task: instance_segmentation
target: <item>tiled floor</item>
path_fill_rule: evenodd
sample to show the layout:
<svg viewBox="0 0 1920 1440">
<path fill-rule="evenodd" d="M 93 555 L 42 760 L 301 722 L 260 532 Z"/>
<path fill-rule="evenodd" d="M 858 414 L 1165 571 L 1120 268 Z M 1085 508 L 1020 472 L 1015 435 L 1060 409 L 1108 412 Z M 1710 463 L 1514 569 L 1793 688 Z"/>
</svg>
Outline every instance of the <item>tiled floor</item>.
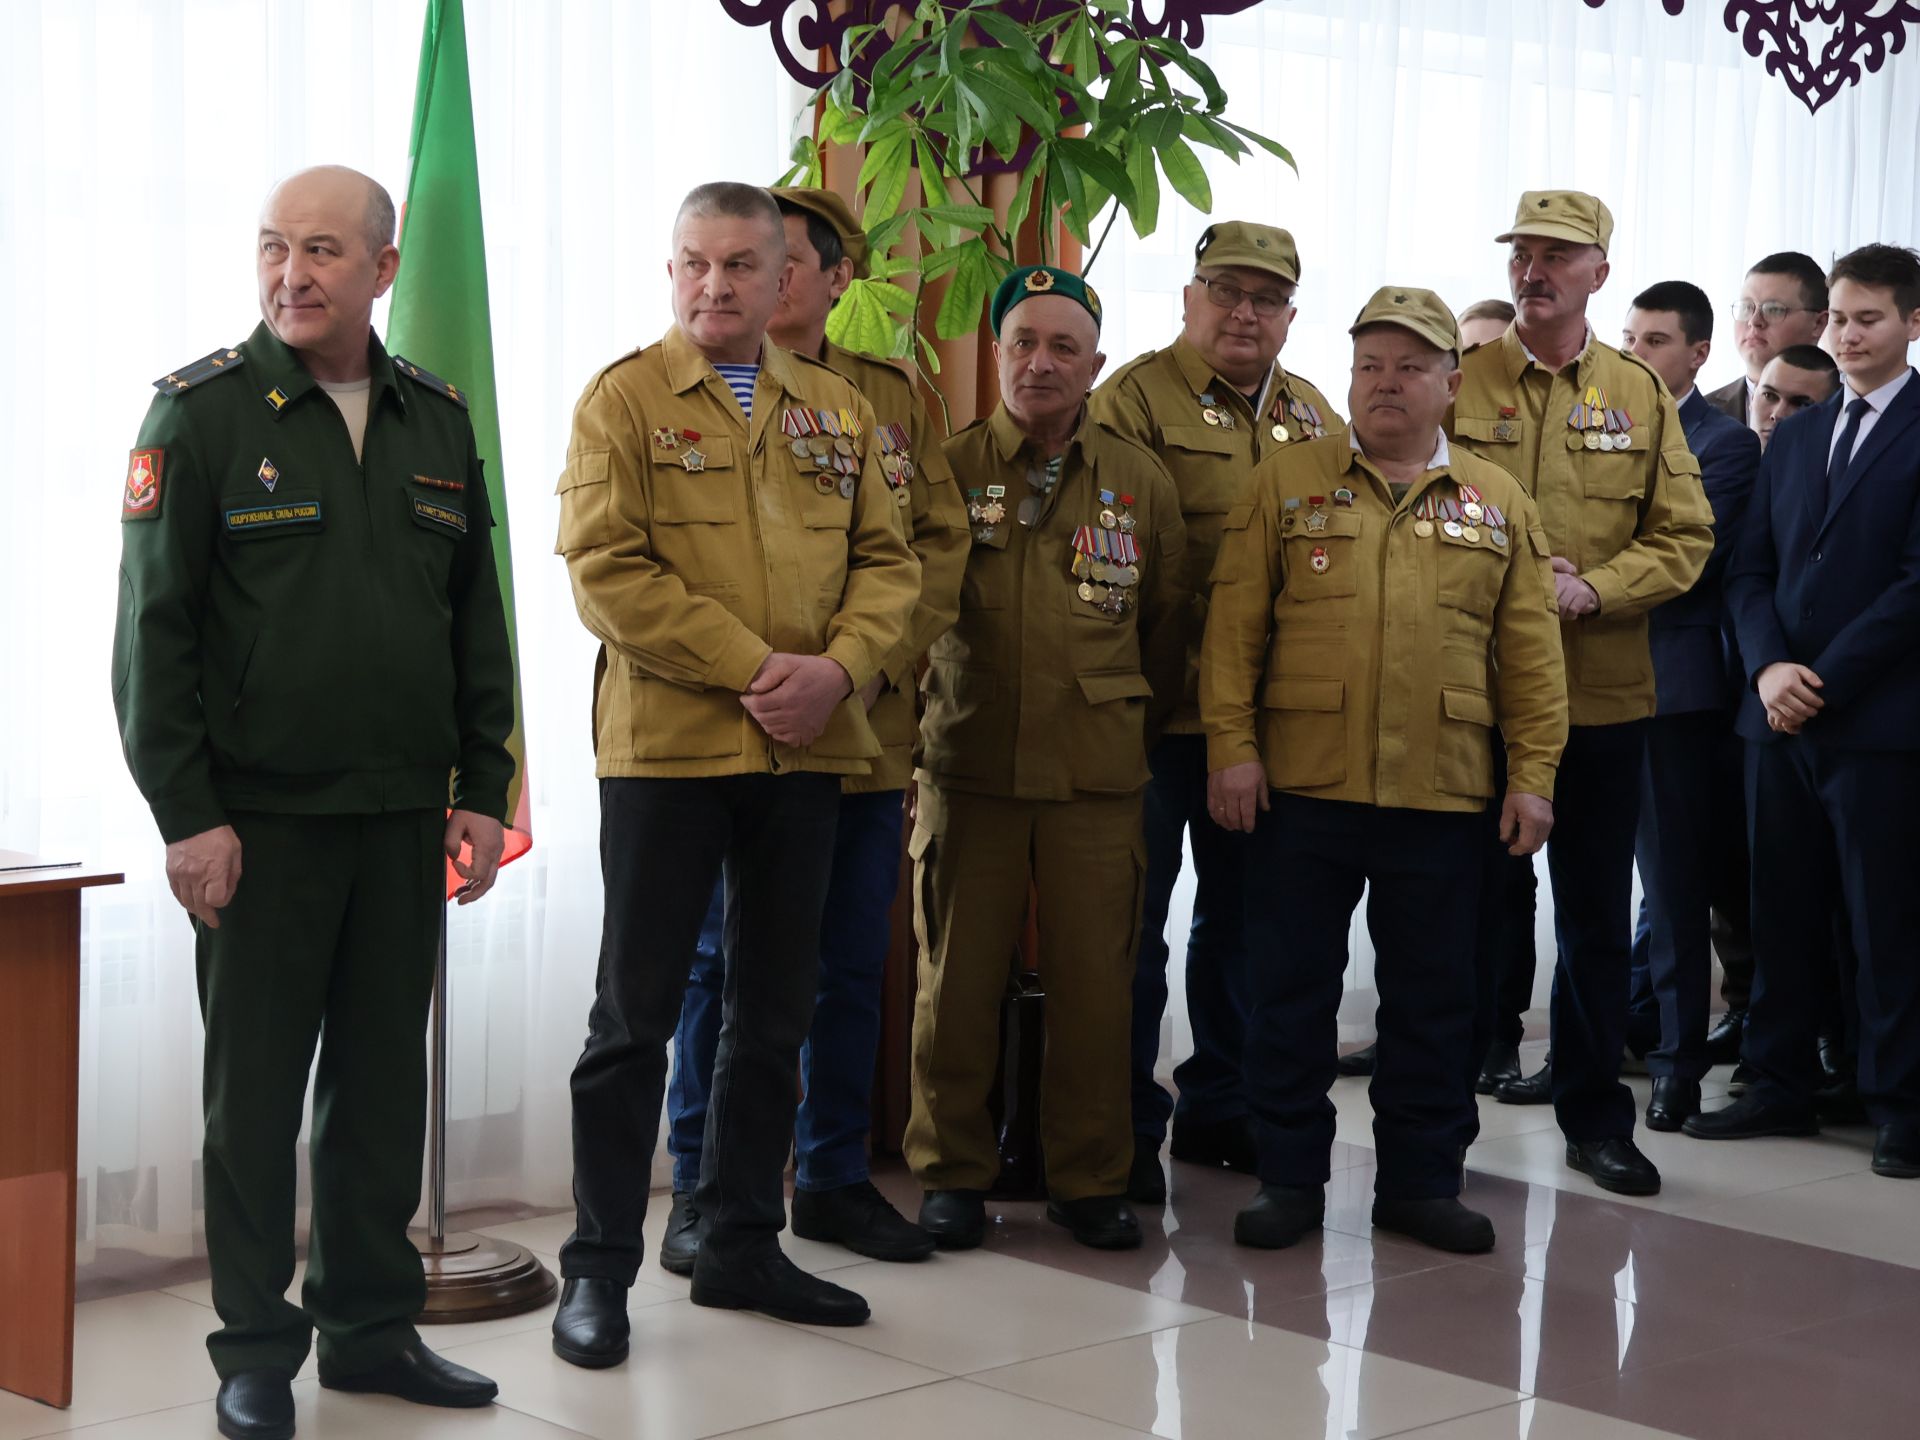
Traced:
<svg viewBox="0 0 1920 1440">
<path fill-rule="evenodd" d="M 1053 1440 L 1241 1440 L 1653 1440 L 1673 1435 L 1699 1440 L 1913 1440 L 1920 1423 L 1920 1188 L 1870 1176 L 1867 1132 L 1845 1129 L 1814 1140 L 1706 1144 L 1641 1132 L 1667 1183 L 1649 1202 L 1605 1196 L 1565 1168 L 1550 1109 L 1483 1105 L 1483 1137 L 1471 1155 L 1467 1200 L 1493 1217 L 1501 1240 L 1492 1254 L 1463 1260 L 1370 1232 L 1372 1153 L 1364 1082 L 1340 1081 L 1334 1093 L 1340 1116 L 1325 1231 L 1290 1251 L 1259 1254 L 1231 1244 L 1231 1217 L 1251 1191 L 1246 1178 L 1172 1165 L 1170 1204 L 1148 1217 L 1143 1249 L 1115 1256 L 1079 1249 L 1031 1203 L 999 1205 L 986 1249 L 899 1268 L 785 1237 L 795 1260 L 867 1295 L 875 1320 L 859 1330 L 822 1332 L 690 1305 L 686 1283 L 647 1263 L 632 1294 L 633 1358 L 613 1371 L 579 1372 L 552 1356 L 546 1330 L 552 1311 L 428 1332 L 428 1342 L 501 1381 L 502 1402 L 484 1413 L 439 1412 L 319 1390 L 309 1368 L 296 1386 L 300 1435 L 345 1440 L 534 1440 L 753 1436 L 779 1440 L 970 1440 L 1001 1436 Z M 204 1281 L 79 1306 L 75 1407 L 61 1413 L 0 1393 L 0 1440 L 69 1433 L 101 1440 L 181 1440 L 214 1434 L 203 1334 L 214 1322 Z M 553 1216 L 493 1228 L 553 1260 L 571 1217 Z M 882 1184 L 903 1204 L 914 1203 L 912 1181 L 895 1171 Z"/>
</svg>

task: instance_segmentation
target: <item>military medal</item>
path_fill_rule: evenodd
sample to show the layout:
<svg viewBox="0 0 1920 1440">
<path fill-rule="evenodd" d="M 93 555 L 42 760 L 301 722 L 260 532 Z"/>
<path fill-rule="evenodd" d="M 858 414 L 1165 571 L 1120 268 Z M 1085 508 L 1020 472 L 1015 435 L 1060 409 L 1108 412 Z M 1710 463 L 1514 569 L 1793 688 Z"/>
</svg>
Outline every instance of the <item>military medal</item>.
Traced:
<svg viewBox="0 0 1920 1440">
<path fill-rule="evenodd" d="M 257 471 L 257 477 L 270 494 L 276 489 L 280 473 L 270 460 L 264 456 Z"/>
<path fill-rule="evenodd" d="M 1424 539 L 1432 536 L 1435 528 L 1432 521 L 1422 517 L 1414 524 L 1414 529 L 1417 536 Z"/>
<path fill-rule="evenodd" d="M 1314 546 L 1311 552 L 1309 560 L 1310 568 L 1316 573 L 1324 574 L 1330 568 L 1330 559 L 1327 550 L 1320 546 Z"/>
<path fill-rule="evenodd" d="M 1336 489 L 1333 494 L 1333 501 L 1337 507 L 1349 508 L 1354 504 L 1355 494 L 1350 488 L 1343 486 Z"/>
<path fill-rule="evenodd" d="M 1217 427 L 1221 424 L 1220 412 L 1211 406 L 1203 407 L 1202 414 L 1203 419 L 1207 425 Z"/>
<path fill-rule="evenodd" d="M 1091 602 L 1094 597 L 1093 585 L 1084 581 L 1077 587 L 1077 595 L 1084 601 Z"/>
<path fill-rule="evenodd" d="M 1112 507 L 1116 497 L 1113 491 L 1104 489 L 1099 492 L 1099 501 L 1103 507 L 1098 514 L 1099 524 L 1106 529 L 1111 530 L 1117 527 L 1117 516 Z"/>
<path fill-rule="evenodd" d="M 981 507 L 980 518 L 988 527 L 996 527 L 1003 522 L 1006 516 L 1006 507 L 1004 503 L 1006 486 L 995 484 L 986 487 L 987 502 Z"/>
<path fill-rule="evenodd" d="M 704 454 L 696 449 L 691 447 L 680 455 L 681 464 L 688 473 L 698 473 L 704 471 L 706 459 Z"/>
<path fill-rule="evenodd" d="M 987 504 L 981 500 L 982 491 L 977 487 L 968 491 L 968 516 L 973 525 L 973 537 L 979 541 L 989 541 L 993 539 L 997 522 L 990 522 L 987 518 Z M 1004 515 L 1003 505 L 999 512 Z"/>
<path fill-rule="evenodd" d="M 1477 543 L 1480 537 L 1478 529 L 1472 525 L 1466 525 L 1461 528 L 1461 538 L 1471 543 Z"/>
<path fill-rule="evenodd" d="M 1306 528 L 1311 533 L 1323 532 L 1327 526 L 1327 518 L 1322 508 L 1326 502 L 1326 496 L 1308 496 L 1307 503 L 1313 507 L 1312 511 L 1306 518 Z"/>
<path fill-rule="evenodd" d="M 1131 534 L 1135 531 L 1137 524 L 1136 518 L 1131 512 L 1131 508 L 1135 502 L 1133 496 L 1129 494 L 1121 494 L 1118 498 L 1123 509 L 1118 516 L 1117 527 L 1122 533 Z"/>
<path fill-rule="evenodd" d="M 1480 494 L 1474 486 L 1457 480 L 1455 485 L 1461 504 L 1461 514 L 1468 524 L 1476 524 L 1485 516 Z"/>
<path fill-rule="evenodd" d="M 1441 528 L 1445 534 L 1452 538 L 1461 538 L 1463 533 L 1463 527 L 1457 520 L 1447 519 L 1443 523 Z"/>
</svg>

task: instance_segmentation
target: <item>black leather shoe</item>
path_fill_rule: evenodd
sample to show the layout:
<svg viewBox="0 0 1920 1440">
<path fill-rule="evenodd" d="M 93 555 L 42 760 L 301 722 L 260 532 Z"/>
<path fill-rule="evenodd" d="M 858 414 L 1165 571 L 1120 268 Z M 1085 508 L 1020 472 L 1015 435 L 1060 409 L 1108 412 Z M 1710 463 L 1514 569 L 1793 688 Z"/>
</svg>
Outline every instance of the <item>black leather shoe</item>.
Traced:
<svg viewBox="0 0 1920 1440">
<path fill-rule="evenodd" d="M 1434 1248 L 1451 1253 L 1474 1254 L 1488 1252 L 1494 1248 L 1495 1234 L 1491 1221 L 1485 1216 L 1466 1207 L 1455 1197 L 1415 1199 L 1392 1199 L 1377 1196 L 1372 1207 L 1373 1228 L 1402 1234 Z"/>
<path fill-rule="evenodd" d="M 416 1404 L 449 1408 L 473 1408 L 492 1404 L 498 1393 L 497 1383 L 485 1376 L 443 1358 L 418 1340 L 375 1369 L 344 1375 L 331 1375 L 324 1366 L 318 1374 L 321 1386 L 346 1392 L 386 1394 Z"/>
<path fill-rule="evenodd" d="M 1502 1083 L 1493 1092 L 1499 1103 L 1514 1105 L 1550 1104 L 1552 1100 L 1552 1064 L 1550 1053 L 1541 1069 L 1530 1076 Z"/>
<path fill-rule="evenodd" d="M 1253 1202 L 1235 1216 L 1234 1239 L 1237 1244 L 1254 1248 L 1279 1249 L 1291 1247 L 1308 1233 L 1321 1227 L 1325 1209 L 1324 1186 L 1298 1187 L 1262 1184 Z"/>
<path fill-rule="evenodd" d="M 1757 1081 L 1757 1073 L 1749 1063 L 1740 1060 L 1735 1066 L 1728 1080 L 1728 1092 L 1731 1097 L 1738 1097 L 1745 1095 Z"/>
<path fill-rule="evenodd" d="M 1113 1250 L 1138 1248 L 1143 1241 L 1139 1222 L 1123 1196 L 1096 1196 L 1070 1200 L 1050 1199 L 1047 1206 L 1047 1219 L 1069 1229 L 1075 1241 L 1091 1248 Z"/>
<path fill-rule="evenodd" d="M 627 1308 L 628 1287 L 618 1280 L 595 1277 L 577 1277 L 565 1279 L 560 1303 L 552 1324 L 552 1347 L 556 1355 L 574 1365 L 588 1369 L 606 1368 L 620 1363 L 628 1357 L 630 1332 Z"/>
<path fill-rule="evenodd" d="M 1630 1138 L 1609 1138 L 1595 1141 L 1568 1141 L 1566 1159 L 1568 1166 L 1587 1175 L 1602 1189 L 1623 1195 L 1642 1196 L 1657 1194 L 1662 1186 L 1658 1169 L 1637 1148 Z"/>
<path fill-rule="evenodd" d="M 1645 1119 L 1649 1129 L 1662 1132 L 1677 1132 L 1690 1117 L 1699 1113 L 1701 1104 L 1701 1087 L 1699 1082 L 1667 1076 L 1655 1077 Z"/>
<path fill-rule="evenodd" d="M 978 1247 L 984 1240 L 986 1225 L 983 1191 L 954 1189 L 926 1191 L 918 1218 L 918 1226 L 932 1237 L 939 1249 L 960 1250 Z"/>
<path fill-rule="evenodd" d="M 933 1237 L 900 1215 L 868 1179 L 822 1191 L 795 1189 L 792 1208 L 792 1230 L 797 1237 L 839 1245 L 868 1258 L 894 1263 L 922 1260 L 936 1249 Z"/>
<path fill-rule="evenodd" d="M 690 1297 L 694 1304 L 706 1307 L 756 1311 L 778 1319 L 800 1324 L 827 1326 L 858 1326 L 870 1319 L 870 1308 L 862 1296 L 802 1270 L 775 1246 L 748 1261 L 722 1265 L 704 1248 L 696 1264 Z"/>
<path fill-rule="evenodd" d="M 1483 1095 L 1494 1095 L 1501 1084 L 1520 1080 L 1522 1075 L 1517 1047 L 1496 1040 L 1489 1048 L 1476 1082 L 1476 1093 Z"/>
<path fill-rule="evenodd" d="M 1871 1165 L 1874 1174 L 1889 1178 L 1908 1179 L 1920 1178 L 1920 1124 L 1895 1122 L 1878 1126 Z"/>
<path fill-rule="evenodd" d="M 1823 1122 L 1841 1125 L 1865 1123 L 1868 1118 L 1856 1086 L 1850 1079 L 1830 1086 L 1824 1086 L 1813 1093 L 1812 1102 L 1816 1113 Z"/>
<path fill-rule="evenodd" d="M 1734 1140 L 1773 1136 L 1809 1136 L 1819 1133 L 1819 1119 L 1810 1106 L 1797 1107 L 1768 1102 L 1758 1092 L 1750 1091 L 1718 1111 L 1697 1113 L 1683 1124 L 1682 1130 L 1689 1137 L 1706 1140 Z"/>
<path fill-rule="evenodd" d="M 1204 1124 L 1175 1122 L 1172 1128 L 1169 1152 L 1173 1159 L 1204 1166 L 1221 1167 L 1252 1175 L 1257 1169 L 1255 1148 L 1248 1120 L 1238 1119 Z"/>
<path fill-rule="evenodd" d="M 1134 1142 L 1134 1156 L 1129 1172 L 1127 1198 L 1134 1203 L 1155 1206 L 1164 1204 L 1168 1195 L 1165 1172 L 1161 1162 L 1158 1143 L 1150 1137 L 1136 1135 Z"/>
<path fill-rule="evenodd" d="M 1339 1057 L 1336 1062 L 1337 1074 L 1346 1077 L 1361 1077 L 1370 1076 L 1374 1073 L 1377 1055 L 1377 1041 L 1360 1049 Z"/>
<path fill-rule="evenodd" d="M 290 1377 L 278 1371 L 259 1369 L 236 1373 L 222 1380 L 216 1400 L 216 1422 L 219 1433 L 231 1440 L 291 1440 L 295 1433 L 295 1416 Z"/>
<path fill-rule="evenodd" d="M 701 1234 L 699 1217 L 693 1206 L 691 1192 L 673 1192 L 666 1229 L 659 1252 L 659 1263 L 662 1269 L 677 1276 L 688 1277 L 692 1275 L 699 1250 Z"/>
<path fill-rule="evenodd" d="M 1708 1032 L 1705 1042 L 1706 1055 L 1711 1065 L 1738 1063 L 1748 1013 L 1743 1009 L 1728 1009 Z"/>
<path fill-rule="evenodd" d="M 1821 1073 L 1820 1088 L 1830 1088 L 1854 1082 L 1858 1069 L 1857 1058 L 1846 1054 L 1843 1038 L 1823 1031 L 1817 1038 L 1817 1055 Z"/>
</svg>

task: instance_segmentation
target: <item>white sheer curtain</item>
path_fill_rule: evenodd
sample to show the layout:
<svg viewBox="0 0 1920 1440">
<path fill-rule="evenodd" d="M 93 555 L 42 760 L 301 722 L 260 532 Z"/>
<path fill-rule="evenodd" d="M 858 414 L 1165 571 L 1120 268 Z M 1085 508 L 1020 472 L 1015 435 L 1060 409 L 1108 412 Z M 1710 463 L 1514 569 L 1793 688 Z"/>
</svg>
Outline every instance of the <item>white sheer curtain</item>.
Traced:
<svg viewBox="0 0 1920 1440">
<path fill-rule="evenodd" d="M 142 3 L 0 2 L 0 365 L 8 464 L 0 480 L 0 847 L 109 861 L 127 872 L 126 886 L 87 895 L 83 961 L 82 1256 L 122 1249 L 178 1258 L 197 1245 L 200 1034 L 189 929 L 163 883 L 161 845 L 120 757 L 107 683 L 118 546 L 116 494 L 154 376 L 249 332 L 257 318 L 249 251 L 259 202 L 276 177 L 308 163 L 339 161 L 372 173 L 402 199 L 424 0 L 178 0 Z M 769 181 L 782 170 L 801 96 L 778 69 L 765 33 L 738 28 L 713 4 L 658 5 L 631 0 L 466 0 L 515 573 L 536 844 L 483 904 L 452 912 L 450 1200 L 561 1203 L 568 1197 L 567 1075 L 583 1035 L 598 937 L 597 811 L 588 734 L 592 655 L 555 557 L 553 481 L 563 461 L 572 404 L 592 372 L 667 326 L 666 233 L 680 194 L 716 176 Z"/>
<path fill-rule="evenodd" d="M 1304 274 L 1285 360 L 1345 406 L 1351 317 L 1381 283 L 1432 287 L 1457 309 L 1483 297 L 1507 297 L 1501 234 L 1523 189 L 1577 187 L 1601 195 L 1616 217 L 1611 277 L 1589 309 L 1596 334 L 1614 344 L 1632 295 L 1660 279 L 1689 278 L 1714 298 L 1720 344 L 1701 378 L 1711 387 L 1741 372 L 1727 313 L 1748 263 L 1774 250 L 1801 249 L 1823 263 L 1866 241 L 1920 244 L 1920 67 L 1908 50 L 1813 115 L 1723 27 L 1720 4 L 1695 4 L 1671 18 L 1655 0 L 1611 0 L 1597 11 L 1575 0 L 1285 0 L 1208 22 L 1202 53 L 1221 75 L 1235 119 L 1282 141 L 1295 154 L 1300 173 L 1260 154 L 1237 165 L 1202 149 L 1215 196 L 1212 217 L 1164 203 L 1158 230 L 1138 240 L 1121 220 L 1091 272 L 1109 313 L 1103 341 L 1111 364 L 1164 343 L 1180 327 L 1179 289 L 1191 274 L 1194 243 L 1210 218 L 1251 218 L 1289 227 L 1299 244 Z M 1372 947 L 1356 922 L 1342 1036 L 1372 1035 Z M 1552 951 L 1552 912 L 1542 859 L 1536 1000 L 1544 1004 Z M 1182 1006 L 1169 1007 L 1175 1046 L 1186 1043 Z"/>
</svg>

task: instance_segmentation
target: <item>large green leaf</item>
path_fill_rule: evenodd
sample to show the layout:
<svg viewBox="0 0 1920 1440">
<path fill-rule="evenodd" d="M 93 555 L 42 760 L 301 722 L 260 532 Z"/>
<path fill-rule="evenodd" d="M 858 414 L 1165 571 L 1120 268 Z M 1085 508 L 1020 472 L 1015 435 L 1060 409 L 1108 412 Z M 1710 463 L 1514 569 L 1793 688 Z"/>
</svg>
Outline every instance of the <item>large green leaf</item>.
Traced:
<svg viewBox="0 0 1920 1440">
<path fill-rule="evenodd" d="M 1106 193 L 1119 197 L 1124 205 L 1130 206 L 1132 202 L 1132 186 L 1124 162 L 1110 151 L 1088 140 L 1074 137 L 1063 137 L 1058 143 L 1060 151 L 1088 177 L 1099 184 Z"/>
<path fill-rule="evenodd" d="M 1297 172 L 1298 168 L 1289 150 L 1278 142 L 1260 133 L 1231 121 L 1221 120 L 1223 125 L 1286 163 Z"/>
<path fill-rule="evenodd" d="M 1151 233 L 1157 226 L 1160 192 L 1153 148 L 1138 143 L 1128 153 L 1127 168 L 1133 191 L 1133 201 L 1129 208 L 1129 219 L 1137 235 L 1143 237 Z"/>
<path fill-rule="evenodd" d="M 895 307 L 887 302 L 883 292 L 894 291 L 904 298 L 906 311 L 911 311 L 911 297 L 897 286 L 869 280 L 855 279 L 828 314 L 826 327 L 829 338 L 847 348 L 871 354 L 894 356 L 902 353 L 903 327 L 894 314 Z"/>
<path fill-rule="evenodd" d="M 1201 162 L 1184 140 L 1176 134 L 1163 141 L 1158 148 L 1159 161 L 1168 181 L 1179 194 L 1202 213 L 1211 213 L 1211 194 L 1210 183 Z"/>
<path fill-rule="evenodd" d="M 935 320 L 935 332 L 940 338 L 951 339 L 974 333 L 980 322 L 983 307 L 999 279 L 992 257 L 983 240 L 976 237 L 959 247 L 946 292 Z"/>
<path fill-rule="evenodd" d="M 911 135 L 902 129 L 890 132 L 870 146 L 857 183 L 866 189 L 867 196 L 864 214 L 869 224 L 892 217 L 901 203 L 911 170 Z"/>
</svg>

